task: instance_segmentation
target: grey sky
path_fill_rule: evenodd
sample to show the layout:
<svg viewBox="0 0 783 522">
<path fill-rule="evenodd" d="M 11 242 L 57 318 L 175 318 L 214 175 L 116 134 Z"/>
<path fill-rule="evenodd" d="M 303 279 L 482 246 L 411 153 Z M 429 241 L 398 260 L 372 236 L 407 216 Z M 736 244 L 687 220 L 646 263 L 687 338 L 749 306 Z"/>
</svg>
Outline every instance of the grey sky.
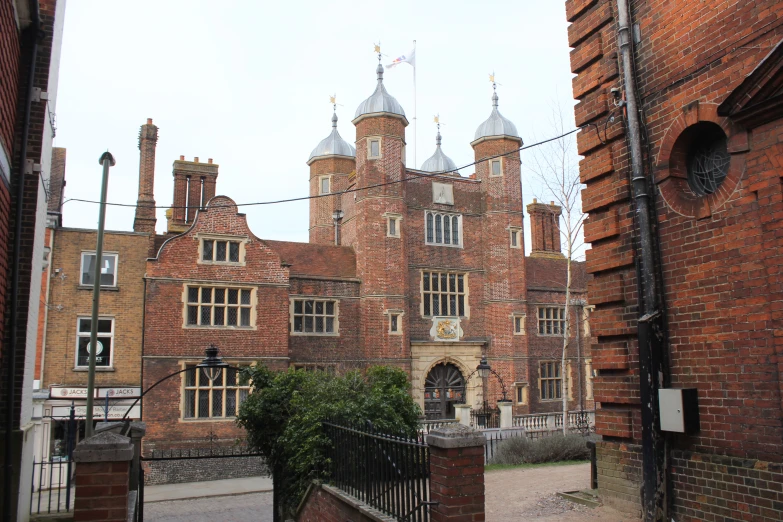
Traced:
<svg viewBox="0 0 783 522">
<path fill-rule="evenodd" d="M 56 146 L 68 148 L 65 198 L 99 199 L 100 171 L 97 158 L 108 148 L 118 161 L 111 173 L 109 201 L 135 204 L 138 178 L 137 130 L 150 116 L 159 127 L 155 193 L 157 205 L 172 204 L 171 164 L 178 157 L 212 159 L 221 166 L 216 190 L 240 203 L 300 197 L 308 194 L 308 156 L 317 143 L 330 132 L 330 94 L 337 92 L 340 134 L 351 143 L 356 133 L 350 122 L 359 103 L 374 91 L 377 60 L 372 45 L 380 40 L 385 63 L 410 50 L 417 39 L 418 133 L 415 168 L 434 152 L 434 114 L 441 114 L 444 152 L 460 166 L 474 161 L 471 143 L 476 128 L 491 111 L 489 73 L 496 72 L 501 113 L 515 123 L 526 144 L 555 134 L 549 123 L 552 103 L 559 102 L 567 119 L 565 126 L 573 129 L 571 83 L 564 4 L 562 0 L 340 2 L 286 2 L 138 0 L 69 0 L 67 4 L 58 100 Z M 253 232 L 263 238 L 307 242 L 308 202 L 244 208 Z M 409 166 L 414 166 L 413 69 L 405 63 L 385 73 L 386 88 L 402 104 L 411 122 L 406 134 Z M 70 201 L 64 207 L 65 227 L 96 227 L 98 206 Z M 115 208 L 107 210 L 107 229 L 131 230 L 134 210 Z M 526 204 L 541 190 L 531 184 L 523 167 L 523 189 Z M 157 230 L 165 230 L 165 210 L 159 209 Z M 470 167 L 460 172 L 465 176 L 475 171 Z"/>
</svg>

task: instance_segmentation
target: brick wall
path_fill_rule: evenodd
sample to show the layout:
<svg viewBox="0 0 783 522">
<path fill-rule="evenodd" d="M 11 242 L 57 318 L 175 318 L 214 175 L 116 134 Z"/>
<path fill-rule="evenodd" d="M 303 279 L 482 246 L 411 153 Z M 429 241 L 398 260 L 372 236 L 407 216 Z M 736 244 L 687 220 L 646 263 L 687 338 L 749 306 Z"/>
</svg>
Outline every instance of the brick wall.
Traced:
<svg viewBox="0 0 783 522">
<path fill-rule="evenodd" d="M 54 248 L 51 255 L 46 334 L 44 369 L 42 389 L 54 385 L 87 385 L 86 367 L 76 369 L 77 333 L 78 317 L 91 318 L 93 286 L 81 284 L 81 264 L 82 252 L 95 252 L 97 236 L 95 231 L 63 228 L 50 229 L 54 237 Z M 114 317 L 114 340 L 113 361 L 109 371 L 97 366 L 96 386 L 140 386 L 144 289 L 144 278 L 149 238 L 148 234 L 106 231 L 104 237 L 104 253 L 117 253 L 117 287 L 101 289 L 100 302 L 100 317 Z"/>
<path fill-rule="evenodd" d="M 632 1 L 631 10 L 641 36 L 635 58 L 649 179 L 653 179 L 657 231 L 669 337 L 670 387 L 697 387 L 699 396 L 701 431 L 695 436 L 672 435 L 672 446 L 693 456 L 672 467 L 674 510 L 677 520 L 718 519 L 722 516 L 749 516 L 727 499 L 735 487 L 727 474 L 709 477 L 711 490 L 694 493 L 693 481 L 703 466 L 699 459 L 728 458 L 757 459 L 762 467 L 782 459 L 779 442 L 783 432 L 779 354 L 777 304 L 782 298 L 776 277 L 781 251 L 773 239 L 780 229 L 781 169 L 775 158 L 781 127 L 776 121 L 752 130 L 718 115 L 717 106 L 740 84 L 783 37 L 783 4 L 770 0 L 751 0 L 717 5 L 694 2 Z M 587 186 L 582 195 L 583 209 L 589 213 L 584 239 L 593 247 L 587 253 L 587 271 L 595 276 L 589 287 L 590 302 L 596 306 L 592 327 L 597 342 L 593 347 L 593 366 L 600 371 L 595 386 L 595 399 L 601 406 L 596 415 L 597 430 L 605 437 L 604 455 L 611 451 L 628 461 L 638 461 L 640 434 L 635 260 L 633 250 L 633 211 L 629 197 L 629 163 L 622 118 L 616 118 L 599 137 L 591 127 L 579 132 L 580 174 Z M 571 60 L 577 124 L 603 123 L 610 113 L 609 89 L 620 87 L 613 0 L 567 0 Z M 685 130 L 699 122 L 713 124 L 725 132 L 731 157 L 728 176 L 719 190 L 708 196 L 695 196 L 684 180 Z M 628 473 L 624 485 L 615 484 L 607 467 L 599 467 L 599 487 L 612 496 L 639 503 L 638 474 Z M 755 504 L 766 499 L 758 488 L 749 491 L 740 502 Z M 753 520 L 777 519 L 770 512 L 758 513 Z"/>
<path fill-rule="evenodd" d="M 308 491 L 296 519 L 299 522 L 341 522 L 348 520 L 355 522 L 376 522 L 394 519 L 386 517 L 374 510 L 358 510 L 356 501 L 349 498 L 335 488 L 329 486 L 313 485 Z"/>
<path fill-rule="evenodd" d="M 239 213 L 233 201 L 225 197 L 215 197 L 187 233 L 172 238 L 161 249 L 157 258 L 147 263 L 146 319 L 143 361 L 143 389 L 147 388 L 160 379 L 183 368 L 184 363 L 197 363 L 204 358 L 204 349 L 211 344 L 217 345 L 223 358 L 231 364 L 247 364 L 261 360 L 274 369 L 285 369 L 288 365 L 288 325 L 289 319 L 288 268 L 281 266 L 280 256 L 252 234 L 247 225 L 245 215 Z M 244 435 L 231 418 L 219 419 L 184 420 L 182 410 L 181 377 L 174 377 L 157 387 L 145 400 L 142 416 L 147 423 L 145 450 L 187 446 L 215 437 L 220 443 L 231 444 Z M 186 284 L 212 284 L 230 286 L 243 286 L 256 289 L 254 326 L 249 328 L 185 326 L 184 297 Z M 204 233 L 246 238 L 244 264 L 199 263 L 199 239 Z"/>
<path fill-rule="evenodd" d="M 325 157 L 313 160 L 310 166 L 310 196 L 320 195 L 320 181 L 322 176 L 330 176 L 330 192 L 336 195 L 311 199 L 310 204 L 309 223 L 310 243 L 325 244 L 334 244 L 334 227 L 332 214 L 336 210 L 342 210 L 342 200 L 353 199 L 353 194 L 348 194 L 343 197 L 338 193 L 347 189 L 349 184 L 349 176 L 355 169 L 355 160 L 344 158 Z"/>
</svg>

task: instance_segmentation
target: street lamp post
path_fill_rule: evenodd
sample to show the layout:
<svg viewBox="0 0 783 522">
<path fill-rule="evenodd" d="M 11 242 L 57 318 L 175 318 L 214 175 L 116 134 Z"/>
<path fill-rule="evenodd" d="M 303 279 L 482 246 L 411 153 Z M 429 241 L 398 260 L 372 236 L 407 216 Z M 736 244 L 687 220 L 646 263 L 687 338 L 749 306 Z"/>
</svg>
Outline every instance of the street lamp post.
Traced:
<svg viewBox="0 0 783 522">
<path fill-rule="evenodd" d="M 491 374 L 498 378 L 501 388 L 503 398 L 498 402 L 508 402 L 506 386 L 501 376 L 488 363 L 486 355 L 483 354 L 479 364 L 474 371 L 469 374 L 465 380 L 465 386 L 466 388 L 472 376 L 477 373 L 483 379 L 487 379 Z M 466 401 L 466 389 L 463 395 L 463 401 Z"/>
<path fill-rule="evenodd" d="M 196 371 L 200 368 L 206 377 L 212 382 L 219 378 L 223 369 L 230 369 L 239 370 L 239 368 L 233 367 L 223 361 L 219 354 L 219 348 L 212 343 L 205 351 L 206 357 L 195 367 L 188 367 L 170 374 L 162 378 L 153 384 L 142 393 L 129 407 L 120 421 L 127 421 L 127 416 L 135 405 L 149 392 L 160 384 L 172 377 L 188 371 Z"/>
</svg>

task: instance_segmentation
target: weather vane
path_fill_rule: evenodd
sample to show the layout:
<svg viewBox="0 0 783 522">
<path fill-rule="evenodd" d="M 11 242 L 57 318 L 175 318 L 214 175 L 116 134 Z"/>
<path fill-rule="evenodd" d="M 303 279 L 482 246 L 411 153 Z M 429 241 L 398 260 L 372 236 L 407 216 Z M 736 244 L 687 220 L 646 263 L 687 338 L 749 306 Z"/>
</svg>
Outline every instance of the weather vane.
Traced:
<svg viewBox="0 0 783 522">
<path fill-rule="evenodd" d="M 379 62 L 380 63 L 382 59 L 381 46 L 380 41 L 376 44 L 374 44 L 374 52 L 378 54 L 378 58 Z"/>
</svg>

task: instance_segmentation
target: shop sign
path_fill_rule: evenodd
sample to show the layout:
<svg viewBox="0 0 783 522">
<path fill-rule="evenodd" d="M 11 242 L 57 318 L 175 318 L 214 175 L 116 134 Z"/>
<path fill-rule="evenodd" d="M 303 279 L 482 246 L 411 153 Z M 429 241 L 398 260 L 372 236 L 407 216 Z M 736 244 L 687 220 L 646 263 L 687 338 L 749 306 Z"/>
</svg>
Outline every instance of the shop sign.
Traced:
<svg viewBox="0 0 783 522">
<path fill-rule="evenodd" d="M 111 420 L 118 420 L 122 419 L 129 407 L 129 404 L 116 404 L 109 406 L 108 417 Z M 71 406 L 53 406 L 52 411 L 52 416 L 56 418 L 69 418 Z M 96 404 L 93 408 L 93 418 L 99 421 L 104 420 L 106 416 L 105 406 L 97 406 Z M 74 409 L 75 418 L 80 419 L 86 418 L 87 409 L 85 405 L 76 405 Z M 140 416 L 140 407 L 137 403 L 131 409 L 126 418 L 131 419 L 138 419 Z"/>
<path fill-rule="evenodd" d="M 50 387 L 50 398 L 69 399 L 87 399 L 87 387 Z"/>
<path fill-rule="evenodd" d="M 97 397 L 104 399 L 108 395 L 109 399 L 128 398 L 135 398 L 141 395 L 141 388 L 137 387 L 113 387 L 109 388 L 98 388 Z"/>
</svg>

